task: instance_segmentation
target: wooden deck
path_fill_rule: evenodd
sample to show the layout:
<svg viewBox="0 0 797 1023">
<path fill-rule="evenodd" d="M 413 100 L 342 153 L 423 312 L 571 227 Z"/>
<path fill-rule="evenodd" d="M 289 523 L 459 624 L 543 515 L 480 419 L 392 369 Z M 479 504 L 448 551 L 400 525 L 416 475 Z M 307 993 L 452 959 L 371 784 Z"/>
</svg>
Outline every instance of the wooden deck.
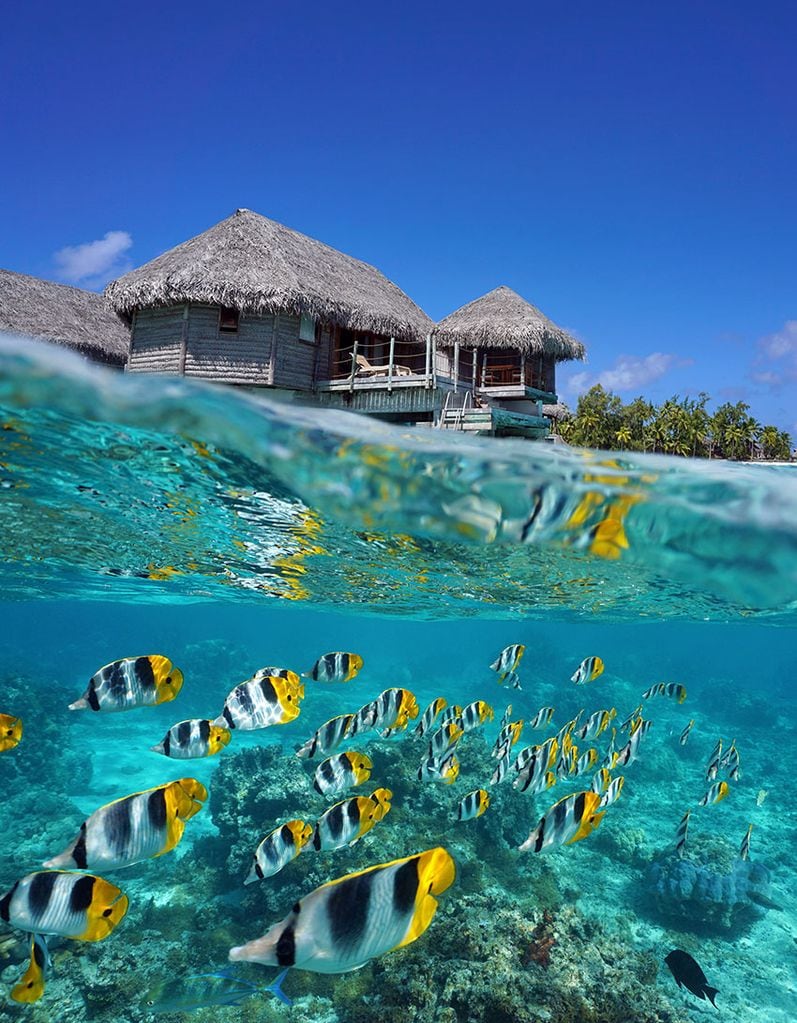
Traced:
<svg viewBox="0 0 797 1023">
<path fill-rule="evenodd" d="M 440 424 L 442 428 L 471 433 L 512 436 L 521 436 L 529 438 L 540 439 L 548 436 L 550 424 L 546 417 L 527 415 L 493 407 L 489 408 L 445 409 L 441 415 Z"/>
</svg>

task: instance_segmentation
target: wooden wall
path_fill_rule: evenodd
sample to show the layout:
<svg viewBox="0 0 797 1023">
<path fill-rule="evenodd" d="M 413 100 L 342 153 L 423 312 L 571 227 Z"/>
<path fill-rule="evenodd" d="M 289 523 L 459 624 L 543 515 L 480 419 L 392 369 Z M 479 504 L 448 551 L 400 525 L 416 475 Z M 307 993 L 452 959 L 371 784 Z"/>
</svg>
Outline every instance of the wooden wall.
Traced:
<svg viewBox="0 0 797 1023">
<path fill-rule="evenodd" d="M 127 367 L 129 371 L 144 372 L 179 373 L 181 352 L 182 307 L 169 307 L 155 309 L 137 310 L 131 331 L 131 343 Z"/>
<path fill-rule="evenodd" d="M 299 341 L 299 317 L 283 313 L 276 316 L 241 313 L 237 332 L 219 332 L 219 306 L 192 304 L 188 308 L 188 318 L 184 318 L 185 306 L 138 310 L 134 319 L 128 370 L 134 372 L 180 373 L 226 383 L 254 386 L 271 386 L 302 391 L 312 391 L 315 376 L 329 360 L 330 328 L 322 327 L 320 343 Z"/>
<path fill-rule="evenodd" d="M 254 385 L 267 385 L 270 381 L 271 346 L 274 320 L 272 315 L 241 314 L 237 333 L 223 333 L 219 331 L 219 307 L 192 304 L 189 309 L 185 367 L 185 375 L 205 378 L 221 382 Z"/>
</svg>

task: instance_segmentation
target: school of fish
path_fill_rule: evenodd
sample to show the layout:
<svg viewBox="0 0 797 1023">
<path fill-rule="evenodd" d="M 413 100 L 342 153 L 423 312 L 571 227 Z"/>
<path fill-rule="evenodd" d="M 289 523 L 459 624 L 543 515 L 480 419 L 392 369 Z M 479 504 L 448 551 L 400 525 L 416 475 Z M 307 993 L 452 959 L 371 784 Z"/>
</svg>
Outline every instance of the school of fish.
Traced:
<svg viewBox="0 0 797 1023">
<path fill-rule="evenodd" d="M 10 995 L 17 1002 L 32 1003 L 42 997 L 51 964 L 47 939 L 54 935 L 80 941 L 99 941 L 109 937 L 128 911 L 128 898 L 118 887 L 92 871 L 110 872 L 167 854 L 181 842 L 188 821 L 202 809 L 209 792 L 196 778 L 184 777 L 124 795 L 96 809 L 80 824 L 74 839 L 0 896 L 0 920 L 30 936 L 30 963 Z M 389 815 L 394 792 L 382 784 L 367 795 L 345 795 L 370 780 L 375 764 L 363 749 L 371 733 L 386 739 L 408 733 L 409 722 L 418 720 L 409 740 L 419 745 L 418 782 L 452 785 L 461 773 L 457 750 L 470 734 L 495 720 L 494 708 L 481 698 L 461 708 L 438 696 L 422 711 L 409 688 L 388 688 L 358 708 L 320 723 L 295 753 L 313 772 L 307 779 L 317 794 L 334 801 L 318 817 L 285 819 L 255 842 L 246 885 L 274 877 L 300 855 L 327 853 L 352 846 Z M 556 707 L 544 705 L 526 722 L 507 706 L 478 786 L 451 804 L 454 823 L 477 821 L 491 808 L 490 787 L 510 781 L 521 796 L 538 796 L 557 786 L 574 784 L 576 788 L 555 799 L 516 848 L 523 853 L 542 853 L 585 840 L 623 793 L 625 771 L 640 756 L 653 722 L 642 715 L 647 700 L 663 696 L 683 705 L 688 693 L 682 683 L 658 682 L 642 693 L 640 705 L 615 727 L 616 707 L 580 712 L 540 742 L 520 747 L 522 734 L 552 728 Z M 296 903 L 288 915 L 263 936 L 229 951 L 229 959 L 327 973 L 344 973 L 419 938 L 433 922 L 439 896 L 455 882 L 456 866 L 448 850 L 436 847 L 328 881 Z M 350 683 L 365 666 L 361 655 L 335 650 L 320 656 L 306 673 L 273 666 L 258 669 L 228 692 L 217 715 L 178 721 L 151 751 L 170 759 L 188 760 L 219 755 L 234 739 L 235 733 L 287 724 L 299 717 L 309 684 Z M 69 709 L 119 713 L 176 700 L 184 685 L 183 673 L 166 657 L 159 654 L 123 658 L 99 668 Z M 695 805 L 705 808 L 722 802 L 740 776 L 740 757 L 734 739 L 726 746 L 719 738 L 705 765 L 706 789 Z M 489 664 L 498 684 L 521 689 L 519 670 L 526 646 L 512 643 Z M 23 739 L 23 720 L 9 713 L 0 713 L 0 753 L 13 751 Z M 570 681 L 579 687 L 596 680 L 605 672 L 601 657 L 588 656 L 576 667 Z M 685 857 L 692 806 L 681 819 L 675 834 L 675 855 Z M 247 983 L 223 974 L 208 974 L 233 997 L 244 997 Z M 740 859 L 750 858 L 751 823 L 740 845 Z M 693 718 L 679 736 L 683 747 L 693 732 Z M 279 979 L 269 988 L 288 1004 Z M 608 736 L 604 751 L 591 743 Z"/>
</svg>

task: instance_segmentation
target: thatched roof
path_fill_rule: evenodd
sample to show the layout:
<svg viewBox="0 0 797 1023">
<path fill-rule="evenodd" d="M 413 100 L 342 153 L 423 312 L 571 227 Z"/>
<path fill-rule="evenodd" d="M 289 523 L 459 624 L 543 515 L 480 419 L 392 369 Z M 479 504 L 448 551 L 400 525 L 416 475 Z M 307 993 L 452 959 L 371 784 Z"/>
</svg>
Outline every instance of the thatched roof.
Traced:
<svg viewBox="0 0 797 1023">
<path fill-rule="evenodd" d="M 500 286 L 482 297 L 463 306 L 438 323 L 434 333 L 439 345 L 450 346 L 457 342 L 464 347 L 481 348 L 511 348 L 525 353 L 553 355 L 557 361 L 585 358 L 584 346 L 547 318 L 542 312 L 506 286 Z"/>
<path fill-rule="evenodd" d="M 551 404 L 542 404 L 542 414 L 547 417 L 556 420 L 563 420 L 572 417 L 572 412 L 567 405 L 561 402 Z"/>
<path fill-rule="evenodd" d="M 103 296 L 96 293 L 22 274 L 0 269 L 0 332 L 19 334 L 57 343 L 76 350 L 94 360 L 120 366 L 125 364 L 129 348 L 130 336 L 127 328 L 118 318 Z"/>
<path fill-rule="evenodd" d="M 249 210 L 239 209 L 230 217 L 108 285 L 105 294 L 120 315 L 130 315 L 135 309 L 193 302 L 225 306 L 258 313 L 286 311 L 356 330 L 365 330 L 405 340 L 422 340 L 432 329 L 433 323 L 414 302 L 376 268 Z"/>
</svg>

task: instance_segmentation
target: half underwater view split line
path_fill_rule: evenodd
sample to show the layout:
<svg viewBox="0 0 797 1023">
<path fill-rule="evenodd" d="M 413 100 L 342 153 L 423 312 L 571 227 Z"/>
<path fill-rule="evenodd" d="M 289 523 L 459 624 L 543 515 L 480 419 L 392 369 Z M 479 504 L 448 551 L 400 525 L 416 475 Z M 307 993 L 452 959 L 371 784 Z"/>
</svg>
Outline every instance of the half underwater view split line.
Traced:
<svg viewBox="0 0 797 1023">
<path fill-rule="evenodd" d="M 331 408 L 308 408 L 198 381 L 116 374 L 56 347 L 0 340 L 0 530 L 3 605 L 0 656 L 0 1021 L 295 1021 L 299 1023 L 579 1023 L 683 1023 L 712 1017 L 756 1023 L 792 1023 L 797 1017 L 797 833 L 794 824 L 797 730 L 794 659 L 797 624 L 797 469 L 598 451 L 393 426 Z"/>
</svg>

